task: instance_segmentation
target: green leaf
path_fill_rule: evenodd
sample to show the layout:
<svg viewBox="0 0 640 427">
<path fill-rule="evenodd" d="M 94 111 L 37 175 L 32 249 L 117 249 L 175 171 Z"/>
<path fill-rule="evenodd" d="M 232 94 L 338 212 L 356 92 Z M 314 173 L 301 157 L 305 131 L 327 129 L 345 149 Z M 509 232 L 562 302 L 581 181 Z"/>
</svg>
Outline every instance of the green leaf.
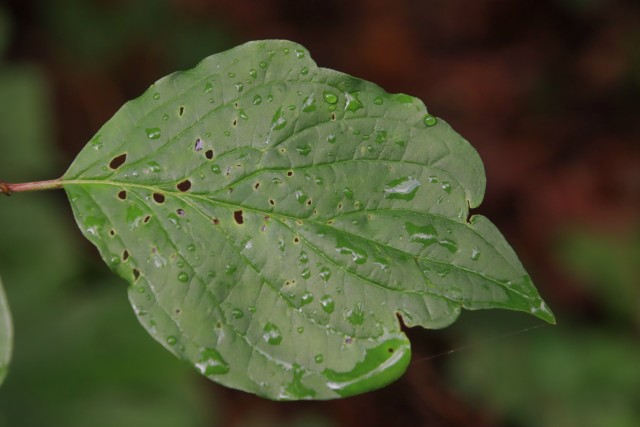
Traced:
<svg viewBox="0 0 640 427">
<path fill-rule="evenodd" d="M 331 70 L 317 67 L 303 46 L 287 41 L 260 41 L 246 44 L 203 60 L 196 68 L 160 79 L 141 97 L 124 105 L 87 145 L 62 179 L 82 233 L 97 246 L 106 264 L 132 284 L 128 295 L 139 319 L 155 339 L 215 382 L 275 399 L 328 399 L 365 392 L 385 385 L 402 375 L 410 359 L 410 346 L 397 316 L 407 325 L 440 328 L 454 322 L 461 309 L 504 308 L 528 312 L 553 323 L 553 316 L 541 299 L 516 256 L 497 229 L 483 216 L 468 217 L 468 209 L 481 203 L 485 185 L 484 168 L 475 150 L 443 121 L 428 114 L 422 102 L 405 94 L 390 95 L 374 84 Z"/>
<path fill-rule="evenodd" d="M 0 279 L 0 385 L 4 380 L 8 370 L 8 366 L 11 358 L 13 343 L 13 331 L 11 315 L 6 297 L 2 283 Z"/>
</svg>

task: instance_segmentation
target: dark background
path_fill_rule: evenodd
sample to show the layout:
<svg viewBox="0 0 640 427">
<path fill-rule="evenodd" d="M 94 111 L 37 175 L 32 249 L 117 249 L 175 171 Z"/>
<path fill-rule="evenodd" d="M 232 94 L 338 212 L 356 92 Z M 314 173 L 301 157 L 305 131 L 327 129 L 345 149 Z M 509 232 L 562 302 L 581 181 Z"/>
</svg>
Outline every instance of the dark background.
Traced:
<svg viewBox="0 0 640 427">
<path fill-rule="evenodd" d="M 0 425 L 243 426 L 600 426 L 640 426 L 640 2 L 596 0 L 437 0 L 433 1 L 403 0 L 259 0 L 228 2 L 213 0 L 6 0 L 0 6 L 0 126 L 0 179 L 11 182 L 59 177 L 86 142 L 123 103 L 140 95 L 153 81 L 175 70 L 193 67 L 201 58 L 252 39 L 287 38 L 307 46 L 317 63 L 375 82 L 390 92 L 403 92 L 422 98 L 432 114 L 443 118 L 475 146 L 485 164 L 488 181 L 486 199 L 477 211 L 489 217 L 507 237 L 559 319 L 554 328 L 517 313 L 491 311 L 464 313 L 459 322 L 443 331 L 410 330 L 415 357 L 406 375 L 387 389 L 334 402 L 275 403 L 209 383 L 170 357 L 138 327 L 126 300 L 126 285 L 112 276 L 74 226 L 63 194 L 21 195 L 0 202 L 0 267 L 16 323 L 16 356 L 6 383 L 0 390 Z"/>
</svg>

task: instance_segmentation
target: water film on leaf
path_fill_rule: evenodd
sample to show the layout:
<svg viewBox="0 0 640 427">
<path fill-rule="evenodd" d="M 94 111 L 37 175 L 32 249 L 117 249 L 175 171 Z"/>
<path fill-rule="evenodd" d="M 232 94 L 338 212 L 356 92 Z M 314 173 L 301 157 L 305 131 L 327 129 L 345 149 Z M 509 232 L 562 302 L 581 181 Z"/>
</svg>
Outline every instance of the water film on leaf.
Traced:
<svg viewBox="0 0 640 427">
<path fill-rule="evenodd" d="M 452 323 L 463 309 L 503 308 L 527 312 L 551 323 L 553 318 L 509 244 L 489 220 L 479 215 L 469 217 L 469 209 L 479 206 L 485 190 L 484 166 L 475 150 L 444 121 L 428 113 L 422 101 L 404 94 L 390 94 L 374 84 L 315 64 L 306 49 L 296 43 L 275 40 L 251 42 L 207 58 L 191 70 L 172 74 L 156 82 L 139 98 L 125 104 L 88 143 L 61 179 L 82 232 L 99 250 L 107 265 L 130 283 L 129 299 L 141 323 L 157 341 L 213 381 L 272 399 L 330 399 L 362 393 L 391 383 L 404 372 L 410 359 L 410 345 L 400 326 L 399 315 L 405 325 L 439 329 Z"/>
</svg>

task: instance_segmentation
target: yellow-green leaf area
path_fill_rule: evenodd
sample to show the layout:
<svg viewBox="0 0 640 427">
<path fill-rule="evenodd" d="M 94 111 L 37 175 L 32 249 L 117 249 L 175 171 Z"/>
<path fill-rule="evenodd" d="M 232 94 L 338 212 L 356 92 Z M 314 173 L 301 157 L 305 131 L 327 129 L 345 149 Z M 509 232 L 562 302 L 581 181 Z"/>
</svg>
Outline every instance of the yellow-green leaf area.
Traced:
<svg viewBox="0 0 640 427">
<path fill-rule="evenodd" d="M 423 102 L 408 95 L 391 95 L 373 83 L 317 66 L 303 47 L 287 40 L 254 41 L 205 59 L 193 69 L 169 75 L 155 83 L 141 97 L 125 104 L 83 149 L 62 179 L 82 233 L 96 245 L 107 265 L 130 283 L 129 299 L 141 323 L 159 343 L 215 382 L 272 399 L 332 399 L 360 393 L 386 385 L 404 373 L 410 356 L 409 344 L 401 329 L 400 315 L 405 325 L 439 329 L 453 323 L 462 309 L 503 308 L 527 312 L 547 321 L 554 320 L 510 246 L 488 219 L 468 213 L 482 201 L 485 185 L 484 168 L 476 151 L 445 122 L 428 114 Z"/>
</svg>

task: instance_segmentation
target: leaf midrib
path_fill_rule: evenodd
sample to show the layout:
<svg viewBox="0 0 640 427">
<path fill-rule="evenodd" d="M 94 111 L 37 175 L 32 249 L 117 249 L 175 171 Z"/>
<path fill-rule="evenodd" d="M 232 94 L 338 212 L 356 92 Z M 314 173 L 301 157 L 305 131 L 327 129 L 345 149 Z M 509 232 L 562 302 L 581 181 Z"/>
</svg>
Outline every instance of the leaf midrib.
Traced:
<svg viewBox="0 0 640 427">
<path fill-rule="evenodd" d="M 218 199 L 213 199 L 209 197 L 193 193 L 186 195 L 182 192 L 172 191 L 148 185 L 127 183 L 117 181 L 105 180 L 96 181 L 92 180 L 66 180 L 62 179 L 63 186 L 70 185 L 106 185 L 123 188 L 132 188 L 143 189 L 153 192 L 160 192 L 182 200 L 190 198 L 198 199 L 210 203 L 214 203 L 232 209 L 241 209 L 261 215 L 267 215 L 277 220 L 283 225 L 295 233 L 285 222 L 285 219 L 294 221 L 303 220 L 315 225 L 327 226 L 326 222 L 320 222 L 306 218 L 302 218 L 270 212 L 231 203 Z M 519 296 L 526 300 L 530 300 L 529 296 L 511 288 L 505 283 L 476 271 L 455 264 L 424 257 L 417 257 L 400 249 L 345 230 L 336 228 L 336 230 L 370 241 L 413 258 L 426 260 L 433 263 L 451 266 L 466 273 L 478 276 L 497 285 L 502 288 Z M 416 293 L 420 295 L 426 294 L 441 298 L 445 298 L 456 303 L 463 303 L 463 300 L 457 301 L 441 295 L 427 292 L 423 293 L 390 288 L 358 275 L 326 257 L 324 253 L 316 251 L 321 256 L 347 273 L 353 275 L 387 291 L 406 293 Z M 426 212 L 407 210 L 410 212 L 434 216 L 449 221 L 458 222 L 443 216 Z M 496 251 L 508 265 L 511 265 L 500 252 Z M 307 243 L 310 247 L 315 249 L 314 245 Z M 483 235 L 476 234 L 486 241 Z M 487 242 L 492 247 L 494 246 Z"/>
</svg>

